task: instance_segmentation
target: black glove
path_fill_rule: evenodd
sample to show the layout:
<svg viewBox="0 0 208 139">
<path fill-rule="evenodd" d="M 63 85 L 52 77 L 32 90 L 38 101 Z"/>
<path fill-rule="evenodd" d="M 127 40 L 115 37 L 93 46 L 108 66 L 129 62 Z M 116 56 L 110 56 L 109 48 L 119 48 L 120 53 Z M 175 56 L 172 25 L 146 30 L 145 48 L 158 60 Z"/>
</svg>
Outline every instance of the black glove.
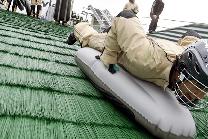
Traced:
<svg viewBox="0 0 208 139">
<path fill-rule="evenodd" d="M 98 55 L 94 57 L 99 60 L 100 58 L 100 56 Z"/>
<path fill-rule="evenodd" d="M 109 72 L 113 74 L 117 72 L 116 71 L 114 64 L 110 64 L 108 70 Z"/>
<path fill-rule="evenodd" d="M 114 64 L 109 64 L 109 66 L 108 71 L 113 74 L 117 72 L 119 70 L 117 66 Z M 97 59 L 100 60 L 100 56 L 98 55 L 94 57 Z"/>
</svg>

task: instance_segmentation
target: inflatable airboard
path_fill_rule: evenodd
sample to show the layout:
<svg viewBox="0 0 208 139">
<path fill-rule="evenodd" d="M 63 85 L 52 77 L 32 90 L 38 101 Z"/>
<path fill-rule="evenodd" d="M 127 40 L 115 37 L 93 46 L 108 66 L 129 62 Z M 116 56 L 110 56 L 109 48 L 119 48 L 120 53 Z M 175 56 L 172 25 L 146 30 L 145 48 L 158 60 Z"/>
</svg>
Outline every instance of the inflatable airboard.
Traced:
<svg viewBox="0 0 208 139">
<path fill-rule="evenodd" d="M 104 90 L 117 99 L 134 114 L 135 120 L 137 121 L 153 134 L 158 137 L 166 139 L 187 139 L 194 138 L 196 131 L 195 124 L 191 114 L 187 108 L 182 105 L 178 103 L 173 93 L 168 90 L 164 91 L 160 88 L 153 84 L 148 82 L 142 81 L 133 77 L 127 72 L 121 68 L 115 74 L 111 74 L 103 64 L 101 61 L 96 59 L 95 56 L 101 53 L 91 48 L 82 48 L 77 51 L 75 58 L 76 61 L 81 70 L 102 90 Z"/>
</svg>

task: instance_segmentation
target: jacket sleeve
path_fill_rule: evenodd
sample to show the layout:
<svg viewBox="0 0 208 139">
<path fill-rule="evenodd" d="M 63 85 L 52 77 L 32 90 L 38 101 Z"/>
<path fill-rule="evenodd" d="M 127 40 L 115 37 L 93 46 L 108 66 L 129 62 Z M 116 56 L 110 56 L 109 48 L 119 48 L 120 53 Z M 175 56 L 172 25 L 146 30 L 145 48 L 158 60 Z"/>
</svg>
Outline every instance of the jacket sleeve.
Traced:
<svg viewBox="0 0 208 139">
<path fill-rule="evenodd" d="M 100 58 L 101 58 L 101 61 L 106 65 L 113 64 L 117 64 L 118 60 L 118 55 L 119 55 L 121 51 L 117 41 L 116 28 L 115 20 L 114 20 L 111 27 L 110 31 L 109 31 L 105 40 L 105 44 L 104 42 L 105 47 L 103 52 Z"/>
<path fill-rule="evenodd" d="M 117 64 L 118 60 L 117 62 L 118 56 L 119 53 L 117 51 L 110 49 L 107 47 L 106 46 L 101 56 L 101 60 L 104 64 L 104 65 L 108 66 L 106 65 L 113 64 Z"/>
</svg>

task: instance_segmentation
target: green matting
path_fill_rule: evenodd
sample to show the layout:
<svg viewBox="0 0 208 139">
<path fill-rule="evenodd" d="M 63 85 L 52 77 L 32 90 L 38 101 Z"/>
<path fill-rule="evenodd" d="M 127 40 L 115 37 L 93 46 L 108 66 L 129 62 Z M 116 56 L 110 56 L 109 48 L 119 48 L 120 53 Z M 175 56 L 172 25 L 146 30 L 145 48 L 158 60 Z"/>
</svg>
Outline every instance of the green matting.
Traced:
<svg viewBox="0 0 208 139">
<path fill-rule="evenodd" d="M 74 45 L 70 46 L 65 43 L 68 35 L 72 28 L 58 25 L 52 22 L 43 21 L 15 13 L 0 11 L 0 128 L 0 139 L 33 139 L 56 139 L 73 138 L 82 139 L 107 138 L 111 139 L 115 138 L 136 139 L 156 139 L 149 132 L 130 118 L 116 106 L 103 96 L 102 93 L 95 89 L 86 77 L 77 66 L 74 60 L 74 54 L 79 47 Z M 196 138 L 204 139 L 208 138 L 208 109 L 197 111 L 191 111 L 196 122 L 197 130 L 197 134 Z"/>
</svg>

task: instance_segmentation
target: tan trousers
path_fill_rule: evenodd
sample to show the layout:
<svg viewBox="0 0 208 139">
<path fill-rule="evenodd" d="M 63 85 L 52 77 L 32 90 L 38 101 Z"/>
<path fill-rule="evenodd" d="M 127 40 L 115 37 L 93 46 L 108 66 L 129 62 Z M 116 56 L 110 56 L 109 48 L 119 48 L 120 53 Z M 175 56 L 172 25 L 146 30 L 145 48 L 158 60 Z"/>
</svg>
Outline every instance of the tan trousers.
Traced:
<svg viewBox="0 0 208 139">
<path fill-rule="evenodd" d="M 82 47 L 90 47 L 95 49 L 101 52 L 103 51 L 104 47 L 104 41 L 107 35 L 107 33 L 99 33 L 91 27 L 89 23 L 83 22 L 82 22 L 75 25 L 74 30 L 74 34 L 77 40 L 81 43 Z"/>
</svg>

